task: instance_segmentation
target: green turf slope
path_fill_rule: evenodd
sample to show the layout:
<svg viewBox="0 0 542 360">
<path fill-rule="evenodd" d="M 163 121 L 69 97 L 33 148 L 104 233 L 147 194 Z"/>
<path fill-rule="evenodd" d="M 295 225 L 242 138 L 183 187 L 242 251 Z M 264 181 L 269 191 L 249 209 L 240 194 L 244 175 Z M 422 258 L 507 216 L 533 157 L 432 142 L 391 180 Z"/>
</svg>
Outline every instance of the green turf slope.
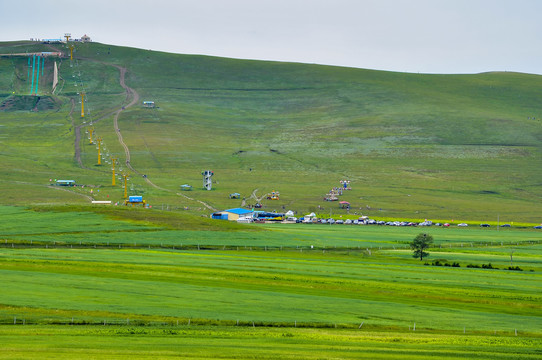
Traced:
<svg viewBox="0 0 542 360">
<path fill-rule="evenodd" d="M 59 90 L 52 96 L 56 106 L 35 112 L 24 109 L 0 112 L 1 202 L 5 204 L 88 203 L 89 187 L 71 193 L 48 188 L 49 179 L 68 178 L 100 188 L 91 195 L 98 199 L 122 200 L 123 190 L 112 186 L 109 166 L 96 167 L 97 150 L 84 141 L 80 146 L 82 162 L 87 169 L 80 167 L 74 156 L 75 127 L 93 122 L 96 134 L 102 138 L 109 152 L 124 161 L 124 151 L 114 131 L 112 112 L 127 104 L 126 95 L 119 82 L 119 65 L 127 69 L 126 83 L 141 96 L 137 105 L 124 109 L 119 118 L 119 127 L 131 154 L 131 164 L 141 173 L 130 178 L 130 193 L 142 194 L 155 206 L 163 205 L 204 214 L 211 212 L 201 204 L 178 195 L 180 184 L 189 183 L 196 189 L 188 194 L 192 199 L 203 201 L 218 209 L 240 206 L 242 200 L 229 200 L 228 193 L 237 192 L 248 199 L 254 190 L 259 197 L 275 189 L 281 193 L 280 201 L 264 201 L 265 210 L 319 211 L 323 213 L 346 214 L 336 203 L 323 202 L 323 196 L 342 179 L 351 180 L 352 189 L 340 197 L 352 204 L 352 212 L 375 216 L 419 218 L 462 219 L 539 222 L 541 209 L 542 107 L 539 98 L 542 76 L 514 73 L 487 73 L 471 75 L 435 75 L 398 73 L 305 64 L 239 60 L 201 56 L 172 54 L 93 43 L 76 45 L 74 62 L 66 58 L 59 60 L 61 79 Z M 0 57 L 0 103 L 28 93 L 28 57 Z M 38 45 L 27 42 L 0 43 L 0 54 L 37 50 L 66 50 L 65 45 Z M 201 191 L 201 170 L 215 171 L 213 191 Z M 81 120 L 78 90 L 84 88 L 87 95 L 85 124 Z M 141 105 L 142 100 L 154 100 L 159 108 L 145 110 Z M 148 185 L 140 175 L 145 173 L 159 188 Z M 52 59 L 45 62 L 46 75 L 52 68 Z M 42 96 L 50 96 L 45 87 Z"/>
</svg>

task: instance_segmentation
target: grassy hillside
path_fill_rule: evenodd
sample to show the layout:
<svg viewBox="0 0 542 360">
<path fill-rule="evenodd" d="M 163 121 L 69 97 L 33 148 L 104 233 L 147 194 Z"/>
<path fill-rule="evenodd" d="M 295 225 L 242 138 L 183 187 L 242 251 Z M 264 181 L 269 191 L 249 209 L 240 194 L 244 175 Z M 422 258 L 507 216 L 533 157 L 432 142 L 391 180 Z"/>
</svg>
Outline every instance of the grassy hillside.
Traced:
<svg viewBox="0 0 542 360">
<path fill-rule="evenodd" d="M 0 154 L 2 166 L 0 200 L 2 204 L 86 203 L 91 188 L 94 198 L 121 200 L 123 190 L 111 185 L 109 166 L 96 167 L 97 150 L 86 142 L 80 144 L 83 169 L 74 158 L 74 129 L 92 121 L 97 135 L 102 137 L 108 152 L 124 160 L 124 153 L 113 128 L 113 111 L 126 104 L 126 95 L 119 83 L 119 70 L 111 65 L 127 67 L 127 84 L 140 94 L 140 100 L 154 100 L 159 109 L 143 109 L 140 103 L 120 113 L 119 127 L 131 154 L 131 165 L 161 188 L 149 186 L 140 175 L 132 174 L 129 193 L 142 194 L 155 206 L 184 209 L 197 214 L 208 214 L 209 210 L 199 203 L 177 195 L 180 184 L 189 183 L 196 189 L 187 195 L 218 209 L 239 206 L 242 200 L 228 200 L 228 193 L 239 192 L 247 199 L 255 189 L 259 197 L 275 189 L 281 193 L 280 201 L 263 201 L 267 210 L 291 209 L 300 212 L 313 211 L 346 215 L 335 203 L 323 202 L 323 196 L 342 179 L 351 180 L 352 189 L 340 198 L 352 203 L 352 213 L 391 217 L 490 220 L 541 222 L 542 106 L 539 101 L 542 76 L 513 73 L 489 73 L 473 75 L 430 75 L 397 73 L 314 65 L 241 60 L 171 54 L 92 43 L 77 44 L 74 63 L 65 58 L 60 62 L 61 88 L 54 96 L 56 107 L 32 112 L 27 109 L 0 112 L 1 125 Z M 0 102 L 27 94 L 26 57 L 0 57 Z M 68 192 L 46 187 L 49 179 L 72 178 L 83 184 L 95 186 Z M 40 50 L 52 51 L 51 46 L 21 43 L 0 43 L 0 54 Z M 215 171 L 214 191 L 201 190 L 201 170 Z M 78 91 L 83 88 L 87 95 L 85 124 L 78 114 L 80 108 Z M 63 44 L 53 46 L 64 51 Z"/>
</svg>

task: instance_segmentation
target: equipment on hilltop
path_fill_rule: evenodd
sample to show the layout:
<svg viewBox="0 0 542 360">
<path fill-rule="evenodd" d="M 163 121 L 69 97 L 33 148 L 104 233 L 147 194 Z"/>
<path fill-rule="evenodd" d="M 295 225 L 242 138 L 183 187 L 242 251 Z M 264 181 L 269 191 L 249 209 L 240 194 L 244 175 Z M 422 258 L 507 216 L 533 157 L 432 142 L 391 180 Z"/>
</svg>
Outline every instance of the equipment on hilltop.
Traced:
<svg viewBox="0 0 542 360">
<path fill-rule="evenodd" d="M 278 191 L 272 191 L 271 193 L 267 194 L 267 199 L 270 200 L 279 200 L 280 194 Z"/>
<path fill-rule="evenodd" d="M 347 190 L 351 190 L 350 186 L 349 188 L 350 182 L 349 180 L 341 180 L 340 182 L 343 188 L 343 189 Z"/>
<path fill-rule="evenodd" d="M 112 171 L 112 186 L 116 186 L 115 171 L 115 165 L 118 159 L 115 157 L 111 157 Z"/>
<path fill-rule="evenodd" d="M 212 177 L 214 174 L 214 172 L 210 170 L 206 170 L 202 172 L 203 178 L 203 188 L 207 190 L 211 190 L 212 188 Z"/>
<path fill-rule="evenodd" d="M 341 191 L 339 189 L 335 188 L 334 188 L 330 190 L 329 193 L 324 196 L 324 200 L 327 201 L 336 201 L 338 200 L 338 196 L 341 195 Z"/>
<path fill-rule="evenodd" d="M 130 196 L 129 197 L 126 201 L 125 199 L 125 205 L 131 204 L 133 206 L 140 204 L 146 205 L 146 200 L 143 200 L 142 196 L 137 196 Z"/>
<path fill-rule="evenodd" d="M 126 199 L 128 198 L 127 191 L 127 182 L 129 174 L 123 173 L 122 176 L 124 180 L 124 198 Z"/>
<path fill-rule="evenodd" d="M 45 62 L 45 57 L 40 55 L 33 54 L 32 59 L 32 73 L 30 79 L 30 56 L 28 59 L 28 76 L 31 84 L 30 91 L 30 95 L 38 95 L 39 82 L 40 76 L 40 65 L 41 67 L 41 76 L 43 77 Z M 36 60 L 37 57 L 37 62 Z M 41 60 L 41 65 L 40 63 Z"/>
<path fill-rule="evenodd" d="M 85 93 L 83 92 L 80 93 L 81 99 L 81 117 L 83 118 L 85 114 L 84 113 L 84 99 Z"/>
<path fill-rule="evenodd" d="M 232 199 L 240 199 L 241 196 L 240 193 L 231 193 L 230 195 L 229 193 L 229 198 Z"/>
<path fill-rule="evenodd" d="M 98 150 L 98 160 L 97 165 L 101 165 L 101 147 L 102 141 L 103 141 L 101 137 L 100 137 L 96 139 L 97 146 L 96 147 Z"/>
</svg>

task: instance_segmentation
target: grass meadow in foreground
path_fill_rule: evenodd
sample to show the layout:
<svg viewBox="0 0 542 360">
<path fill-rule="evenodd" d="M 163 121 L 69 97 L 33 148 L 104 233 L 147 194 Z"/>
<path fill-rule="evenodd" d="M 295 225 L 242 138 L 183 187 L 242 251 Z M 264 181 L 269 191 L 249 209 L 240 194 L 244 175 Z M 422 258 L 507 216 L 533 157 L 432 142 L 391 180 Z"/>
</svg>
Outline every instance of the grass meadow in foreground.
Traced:
<svg viewBox="0 0 542 360">
<path fill-rule="evenodd" d="M 0 271 L 6 290 L 0 297 L 0 317 L 9 323 L 16 317 L 31 323 L 78 322 L 100 323 L 106 319 L 113 322 L 131 320 L 185 322 L 188 318 L 200 323 L 217 322 L 254 321 L 264 324 L 315 324 L 319 326 L 342 325 L 352 327 L 364 323 L 366 327 L 406 329 L 416 323 L 418 329 L 489 331 L 512 331 L 516 329 L 526 332 L 538 333 L 542 315 L 541 300 L 540 258 L 530 259 L 531 271 L 494 270 L 462 268 L 424 266 L 421 262 L 396 256 L 368 255 L 362 252 L 288 251 L 202 251 L 79 249 L 20 249 L 2 248 L 0 252 Z"/>
<path fill-rule="evenodd" d="M 459 228 L 423 228 L 336 225 L 268 224 L 246 226 L 165 211 L 67 206 L 63 207 L 42 207 L 30 210 L 19 207 L 0 207 L 0 275 L 3 285 L 0 294 L 0 358 L 164 358 L 180 356 L 190 358 L 349 358 L 528 359 L 540 357 L 542 309 L 542 249 L 539 232 L 533 229 Z M 421 262 L 413 257 L 407 243 L 421 231 L 430 232 L 436 240 L 430 257 Z M 460 267 L 430 266 L 436 259 L 441 263 L 459 262 Z M 498 269 L 468 268 L 469 264 L 489 264 Z M 511 261 L 524 271 L 506 270 Z"/>
<path fill-rule="evenodd" d="M 185 358 L 194 359 L 242 359 L 246 358 L 271 359 L 448 359 L 487 359 L 496 360 L 540 358 L 540 338 L 499 334 L 495 335 L 434 333 L 415 331 L 411 332 L 329 329 L 213 327 L 186 326 L 139 327 L 123 326 L 0 326 L 0 359 L 17 359 L 40 358 L 71 359 L 106 358 L 122 359 L 126 358 L 149 359 Z"/>
</svg>

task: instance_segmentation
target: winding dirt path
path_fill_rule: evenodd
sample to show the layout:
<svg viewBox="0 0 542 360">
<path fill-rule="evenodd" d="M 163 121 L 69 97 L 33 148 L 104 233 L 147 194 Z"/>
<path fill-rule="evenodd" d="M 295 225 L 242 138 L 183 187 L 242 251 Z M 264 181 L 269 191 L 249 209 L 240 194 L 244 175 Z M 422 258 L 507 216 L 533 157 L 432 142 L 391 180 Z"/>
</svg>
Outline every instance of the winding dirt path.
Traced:
<svg viewBox="0 0 542 360">
<path fill-rule="evenodd" d="M 146 182 L 153 187 L 168 192 L 172 192 L 172 190 L 163 188 L 155 184 L 146 176 L 132 166 L 131 161 L 131 157 L 129 148 L 124 141 L 121 131 L 118 124 L 118 120 L 121 113 L 128 108 L 138 103 L 140 98 L 139 94 L 132 88 L 127 85 L 125 80 L 127 69 L 124 67 L 118 65 L 103 63 L 103 64 L 117 68 L 120 73 L 119 83 L 126 93 L 125 104 L 119 109 L 101 116 L 101 117 L 93 122 L 97 122 L 102 119 L 113 115 L 114 119 L 113 123 L 115 132 L 119 142 L 124 149 L 126 166 L 133 172 L 143 177 Z M 81 150 L 80 146 L 81 140 L 81 129 L 85 124 L 75 127 L 75 157 L 80 167 L 87 169 L 91 169 L 84 166 L 81 160 Z M 211 211 L 216 211 L 218 210 L 203 201 L 195 199 L 181 193 L 174 193 L 177 195 L 192 201 L 196 201 Z M 73 122 L 72 114 L 75 107 L 75 102 L 72 98 L 72 107 L 69 115 Z M 86 60 L 94 61 L 91 58 Z"/>
<path fill-rule="evenodd" d="M 122 135 L 118 125 L 118 119 L 121 112 L 127 108 L 137 104 L 140 98 L 139 94 L 132 88 L 126 85 L 125 80 L 126 70 L 127 69 L 116 65 L 112 65 L 120 70 L 120 85 L 125 89 L 126 95 L 126 101 L 131 100 L 129 103 L 114 113 L 114 128 L 118 138 L 119 142 L 123 147 L 125 152 L 126 166 L 135 173 L 142 176 L 147 183 L 155 188 L 168 192 L 171 192 L 171 190 L 163 188 L 155 184 L 145 175 L 144 175 L 133 167 L 131 163 L 130 151 L 127 145 L 124 143 Z M 218 211 L 208 204 L 200 200 L 195 199 L 181 193 L 176 193 L 176 195 L 181 196 L 189 200 L 197 202 L 204 206 L 211 211 Z"/>
</svg>

